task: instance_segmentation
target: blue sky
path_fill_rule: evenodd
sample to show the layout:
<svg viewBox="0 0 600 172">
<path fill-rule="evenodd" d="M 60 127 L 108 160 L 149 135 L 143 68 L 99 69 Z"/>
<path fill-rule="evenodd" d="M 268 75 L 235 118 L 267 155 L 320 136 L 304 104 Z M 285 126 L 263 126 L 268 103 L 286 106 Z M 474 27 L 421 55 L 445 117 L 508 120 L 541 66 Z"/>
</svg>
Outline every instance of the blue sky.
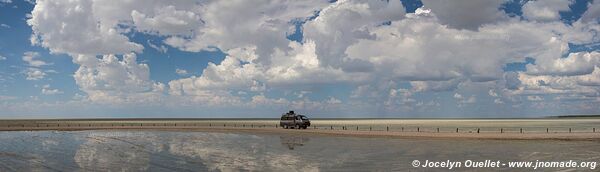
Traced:
<svg viewBox="0 0 600 172">
<path fill-rule="evenodd" d="M 34 2 L 17 0 L 1 0 L 0 6 L 0 118 L 83 118 L 106 117 L 270 117 L 288 110 L 294 110 L 320 117 L 530 117 L 576 114 L 598 114 L 600 110 L 596 105 L 600 102 L 600 3 L 588 0 L 565 0 L 531 1 L 505 0 L 476 2 L 468 1 L 314 1 L 298 2 L 281 0 L 269 2 L 187 1 L 138 1 L 111 3 L 95 0 L 84 0 L 67 2 L 42 0 Z"/>
</svg>

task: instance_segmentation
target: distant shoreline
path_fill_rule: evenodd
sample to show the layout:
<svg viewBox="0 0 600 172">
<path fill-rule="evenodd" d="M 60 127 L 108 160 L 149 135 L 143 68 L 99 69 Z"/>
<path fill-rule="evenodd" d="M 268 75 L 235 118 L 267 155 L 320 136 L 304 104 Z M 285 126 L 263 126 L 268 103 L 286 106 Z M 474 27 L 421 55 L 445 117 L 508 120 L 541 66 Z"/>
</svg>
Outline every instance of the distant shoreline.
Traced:
<svg viewBox="0 0 600 172">
<path fill-rule="evenodd" d="M 600 118 L 600 115 L 563 115 L 559 116 L 551 116 L 548 118 L 594 118 L 594 119 L 596 118 Z"/>
</svg>

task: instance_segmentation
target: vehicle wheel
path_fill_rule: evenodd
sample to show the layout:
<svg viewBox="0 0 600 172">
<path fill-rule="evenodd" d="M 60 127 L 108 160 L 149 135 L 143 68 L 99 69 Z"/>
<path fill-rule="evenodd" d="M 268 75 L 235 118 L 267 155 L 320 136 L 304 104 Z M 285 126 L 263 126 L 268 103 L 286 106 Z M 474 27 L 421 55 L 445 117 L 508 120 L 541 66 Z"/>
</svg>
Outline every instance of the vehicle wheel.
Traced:
<svg viewBox="0 0 600 172">
<path fill-rule="evenodd" d="M 303 126 L 303 129 L 307 129 L 308 126 Z"/>
<path fill-rule="evenodd" d="M 300 125 L 296 124 L 295 127 L 295 129 L 300 129 Z"/>
</svg>

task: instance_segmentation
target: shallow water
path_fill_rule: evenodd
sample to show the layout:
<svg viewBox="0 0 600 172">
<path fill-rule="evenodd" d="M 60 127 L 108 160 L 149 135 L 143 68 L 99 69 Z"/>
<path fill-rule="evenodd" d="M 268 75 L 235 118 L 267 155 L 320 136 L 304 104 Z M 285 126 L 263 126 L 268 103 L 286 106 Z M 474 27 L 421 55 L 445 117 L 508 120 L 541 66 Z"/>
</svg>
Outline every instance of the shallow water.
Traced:
<svg viewBox="0 0 600 172">
<path fill-rule="evenodd" d="M 444 168 L 436 169 L 415 168 L 411 164 L 412 160 L 463 161 L 469 159 L 473 160 L 528 161 L 566 161 L 571 160 L 600 162 L 600 141 L 521 141 L 475 140 L 425 139 L 401 139 L 346 137 L 314 135 L 231 133 L 206 132 L 150 131 L 70 131 L 0 132 L 0 171 L 174 171 L 285 171 L 404 171 L 408 170 L 417 171 L 446 170 Z M 507 171 L 531 171 L 531 169 L 520 169 L 498 168 Z M 482 171 L 482 169 L 458 168 L 459 171 Z M 562 168 L 548 168 L 541 171 L 556 171 Z M 577 170 L 591 170 L 579 167 Z"/>
</svg>

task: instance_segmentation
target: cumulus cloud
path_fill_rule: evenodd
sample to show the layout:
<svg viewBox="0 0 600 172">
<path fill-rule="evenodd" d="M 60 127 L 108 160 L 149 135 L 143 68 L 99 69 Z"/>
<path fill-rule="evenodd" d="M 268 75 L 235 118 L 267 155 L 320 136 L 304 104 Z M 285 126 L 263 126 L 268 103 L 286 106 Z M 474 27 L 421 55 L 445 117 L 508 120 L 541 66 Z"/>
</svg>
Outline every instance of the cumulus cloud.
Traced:
<svg viewBox="0 0 600 172">
<path fill-rule="evenodd" d="M 1 61 L 8 59 L 4 56 L 0 55 L 0 61 Z"/>
<path fill-rule="evenodd" d="M 177 68 L 175 72 L 179 75 L 180 75 L 184 76 L 189 74 L 188 71 L 184 70 L 185 69 L 181 69 Z"/>
<path fill-rule="evenodd" d="M 291 50 L 288 53 L 277 49 L 270 59 L 271 64 L 264 64 L 259 62 L 255 47 L 233 49 L 227 52 L 229 55 L 218 65 L 211 63 L 204 70 L 202 76 L 186 78 L 169 82 L 170 93 L 174 95 L 194 95 L 207 90 L 232 89 L 236 90 L 257 91 L 264 91 L 267 85 L 276 87 L 294 84 L 313 84 L 348 81 L 354 79 L 349 75 L 345 75 L 341 70 L 321 65 L 315 53 L 315 46 L 314 42 L 308 41 L 303 44 L 289 41 Z"/>
<path fill-rule="evenodd" d="M 75 63 L 81 65 L 74 77 L 81 90 L 87 93 L 91 100 L 107 100 L 115 98 L 126 101 L 129 93 L 135 95 L 141 92 L 151 92 L 162 89 L 164 85 L 150 81 L 148 67 L 144 64 L 137 64 L 133 53 L 139 53 L 143 49 L 141 45 L 130 41 L 125 34 L 135 31 L 159 35 L 167 37 L 165 43 L 182 50 L 191 51 L 210 50 L 214 47 L 233 52 L 247 46 L 254 53 L 262 54 L 261 59 L 277 59 L 297 55 L 298 62 L 287 64 L 284 59 L 277 62 L 287 66 L 273 69 L 273 75 L 279 76 L 273 80 L 288 81 L 299 78 L 308 81 L 308 74 L 300 73 L 305 69 L 313 69 L 312 73 L 334 71 L 329 69 L 317 69 L 315 61 L 316 56 L 305 56 L 312 59 L 304 59 L 301 53 L 310 53 L 314 48 L 314 44 L 301 45 L 297 43 L 289 43 L 285 36 L 293 26 L 291 20 L 309 17 L 322 6 L 328 5 L 326 1 L 299 2 L 293 1 L 283 1 L 270 3 L 209 1 L 204 3 L 156 1 L 149 3 L 142 1 L 135 1 L 119 3 L 108 3 L 104 1 L 82 0 L 66 2 L 39 1 L 33 11 L 28 23 L 34 31 L 31 42 L 47 48 L 53 53 L 65 53 L 73 56 Z M 187 81 L 194 81 L 194 88 L 209 88 L 215 86 L 230 86 L 223 89 L 232 89 L 253 85 L 249 90 L 259 91 L 265 89 L 265 80 L 256 79 L 256 73 L 244 73 L 253 71 L 252 65 L 259 67 L 263 64 L 250 64 L 247 68 L 235 69 L 241 66 L 236 58 L 247 58 L 245 57 L 232 57 L 218 65 L 212 63 L 203 76 L 170 82 L 171 90 L 177 90 L 177 83 L 183 83 Z M 149 43 L 149 46 L 165 53 L 166 47 Z M 122 61 L 110 54 L 125 54 Z M 228 77 L 230 70 L 244 72 L 242 77 L 238 72 Z M 179 86 L 188 89 L 187 93 L 195 92 L 187 87 Z M 97 59 L 94 55 L 101 55 L 102 59 Z M 260 61 L 266 65 L 272 62 Z M 281 76 L 274 72 L 282 72 Z M 250 5 L 256 8 L 246 8 Z M 214 79 L 227 79 L 222 81 Z"/>
<path fill-rule="evenodd" d="M 312 16 L 314 11 L 320 7 L 324 7 L 322 3 L 317 3 L 313 6 L 298 7 L 296 3 L 277 4 L 276 7 L 295 8 L 295 10 L 285 12 L 266 5 L 259 7 L 267 10 L 269 14 L 280 14 L 267 17 L 255 18 L 255 11 L 248 11 L 243 22 L 270 19 L 258 27 L 242 28 L 237 28 L 238 22 L 227 28 L 222 28 L 223 21 L 214 21 L 210 18 L 202 18 L 206 23 L 203 30 L 217 30 L 245 29 L 233 32 L 227 35 L 214 35 L 210 32 L 203 33 L 208 39 L 193 38 L 188 40 L 176 37 L 167 39 L 166 43 L 187 51 L 196 51 L 210 46 L 202 45 L 211 41 L 213 36 L 219 36 L 218 41 L 214 46 L 226 51 L 228 55 L 219 65 L 210 63 L 200 76 L 194 76 L 169 82 L 169 91 L 171 95 L 200 97 L 213 96 L 219 99 L 209 99 L 209 101 L 226 99 L 230 102 L 238 103 L 239 98 L 231 97 L 228 90 L 238 90 L 256 92 L 263 92 L 270 88 L 289 88 L 298 85 L 310 85 L 359 82 L 366 80 L 366 75 L 360 72 L 354 73 L 348 73 L 344 71 L 368 71 L 368 67 L 364 67 L 363 61 L 351 59 L 344 59 L 344 49 L 361 38 L 368 38 L 366 27 L 378 26 L 385 22 L 404 18 L 404 9 L 400 2 L 392 1 L 388 2 L 378 1 L 339 1 L 320 11 L 316 19 L 307 21 L 303 29 L 305 40 L 301 43 L 287 40 L 283 37 L 272 37 L 276 35 L 284 35 L 293 25 L 283 21 Z M 326 102 L 312 103 L 308 100 L 296 101 L 283 101 L 275 98 L 273 101 L 298 107 L 311 107 L 317 104 L 331 104 L 335 99 L 330 99 Z M 220 11 L 210 15 L 231 15 Z M 237 36 L 236 33 L 250 33 L 243 36 Z M 252 36 L 248 41 L 242 38 Z M 225 42 L 235 37 L 235 41 Z M 261 99 L 254 97 L 253 102 Z M 203 44 L 198 44 L 197 40 L 201 40 Z M 219 3 L 210 5 L 223 5 Z"/>
<path fill-rule="evenodd" d="M 28 80 L 38 80 L 43 79 L 46 75 L 47 74 L 43 71 L 37 68 L 27 68 L 27 70 L 23 71 L 25 73 L 27 81 Z"/>
<path fill-rule="evenodd" d="M 323 9 L 315 19 L 306 22 L 303 27 L 304 38 L 314 41 L 316 46 L 316 53 L 320 61 L 324 64 L 340 68 L 346 72 L 368 72 L 374 68 L 370 62 L 358 59 L 352 59 L 346 58 L 346 48 L 362 39 L 372 39 L 375 35 L 369 32 L 372 29 L 385 23 L 399 20 L 405 18 L 405 10 L 401 3 L 397 1 L 338 1 Z"/>
<path fill-rule="evenodd" d="M 232 89 L 250 90 L 254 91 L 263 90 L 264 84 L 258 81 L 263 78 L 262 67 L 253 63 L 247 63 L 257 59 L 253 48 L 242 48 L 229 51 L 229 55 L 218 65 L 210 62 L 203 72 L 202 76 L 198 77 L 194 76 L 187 78 L 169 81 L 170 94 L 175 95 L 204 95 L 207 90 Z"/>
<path fill-rule="evenodd" d="M 193 33 L 195 29 L 199 28 L 203 22 L 200 17 L 192 11 L 183 10 L 179 10 L 174 6 L 171 5 L 163 7 L 157 8 L 154 12 L 153 16 L 150 16 L 134 9 L 131 13 L 131 16 L 137 30 L 144 32 L 149 32 L 161 35 L 172 35 L 189 36 Z"/>
<path fill-rule="evenodd" d="M 44 61 L 40 60 L 35 60 L 41 55 L 37 52 L 25 52 L 22 58 L 22 60 L 26 62 L 29 66 L 34 67 L 39 67 L 47 65 L 50 65 Z"/>
<path fill-rule="evenodd" d="M 464 97 L 464 96 L 458 93 L 455 93 L 453 97 L 457 100 L 459 104 L 472 104 L 476 102 L 476 97 L 473 95 L 468 97 Z"/>
<path fill-rule="evenodd" d="M 596 66 L 593 71 L 592 73 L 585 75 L 577 76 L 577 81 L 576 81 L 579 85 L 588 86 L 600 86 L 600 68 L 597 66 Z"/>
<path fill-rule="evenodd" d="M 74 77 L 77 85 L 87 94 L 90 100 L 107 103 L 129 103 L 152 102 L 157 102 L 161 97 L 162 93 L 165 89 L 164 84 L 155 82 L 150 80 L 150 72 L 147 64 L 138 64 L 137 57 L 134 53 L 129 53 L 122 56 L 122 60 L 120 60 L 114 55 L 105 55 L 100 58 L 93 56 L 81 55 L 74 57 L 73 62 L 80 65 L 79 69 L 75 72 Z"/>
<path fill-rule="evenodd" d="M 294 27 L 290 20 L 306 18 L 312 16 L 314 12 L 327 5 L 327 1 L 314 0 L 301 2 L 284 0 L 270 1 L 265 0 L 260 2 L 240 1 L 233 2 L 219 1 L 214 1 L 204 4 L 198 12 L 202 22 L 202 25 L 194 30 L 194 34 L 190 37 L 175 36 L 167 38 L 165 43 L 182 50 L 195 52 L 203 50 L 214 50 L 215 47 L 226 51 L 231 49 L 256 45 L 258 55 L 262 57 L 267 57 L 276 47 L 285 48 L 288 41 L 285 36 Z"/>
<path fill-rule="evenodd" d="M 346 49 L 346 53 L 350 59 L 358 59 L 367 61 L 377 66 L 379 76 L 385 76 L 412 81 L 446 81 L 461 78 L 465 78 L 475 81 L 486 81 L 495 80 L 501 77 L 503 73 L 502 66 L 507 63 L 524 60 L 528 56 L 544 57 L 548 54 L 554 54 L 562 52 L 566 43 L 559 41 L 551 41 L 552 37 L 557 36 L 553 29 L 546 29 L 538 24 L 534 23 L 508 21 L 495 24 L 490 24 L 480 27 L 478 32 L 467 30 L 459 30 L 446 27 L 438 21 L 438 17 L 422 14 L 420 15 L 413 15 L 406 19 L 394 22 L 389 26 L 384 26 L 372 29 L 372 34 L 377 36 L 373 39 L 362 39 Z M 546 48 L 540 49 L 541 44 Z"/>
<path fill-rule="evenodd" d="M 528 1 L 522 8 L 524 17 L 530 20 L 547 21 L 552 21 L 559 20 L 560 16 L 559 12 L 570 11 L 569 5 L 575 2 L 572 0 L 536 0 L 534 1 Z"/>
<path fill-rule="evenodd" d="M 593 1 L 588 4 L 588 8 L 587 10 L 582 16 L 580 20 L 583 22 L 600 22 L 600 2 L 598 1 Z"/>
<path fill-rule="evenodd" d="M 27 20 L 27 24 L 31 26 L 33 33 L 31 37 L 31 44 L 38 45 L 47 48 L 54 53 L 81 54 L 98 54 L 127 53 L 132 51 L 141 52 L 144 47 L 139 44 L 131 42 L 126 36 L 121 34 L 124 31 L 118 27 L 116 21 L 101 20 L 107 16 L 102 15 L 110 15 L 97 10 L 97 4 L 90 0 L 62 1 L 42 0 L 38 0 L 31 14 L 31 18 Z"/>
<path fill-rule="evenodd" d="M 289 1 L 285 0 L 243 1 L 126 1 L 117 3 L 99 0 L 52 1 L 39 0 L 27 22 L 33 28 L 32 43 L 48 48 L 52 53 L 65 53 L 73 57 L 73 62 L 81 66 L 74 74 L 76 83 L 92 102 L 134 103 L 167 101 L 174 104 L 247 107 L 266 106 L 309 108 L 338 108 L 345 105 L 368 105 L 386 110 L 413 110 L 418 107 L 439 106 L 438 100 L 417 100 L 441 92 L 457 93 L 449 96 L 461 106 L 485 101 L 477 94 L 490 95 L 496 104 L 518 103 L 520 96 L 525 100 L 552 101 L 551 96 L 545 99 L 548 94 L 572 94 L 590 97 L 599 94 L 599 53 L 595 50 L 572 52 L 572 45 L 594 46 L 599 42 L 598 3 L 593 1 L 580 20 L 570 24 L 561 23 L 559 12 L 567 11 L 572 1 L 529 1 L 523 7 L 523 18 L 509 16 L 500 9 L 505 0 L 479 1 L 445 1 L 423 0 L 424 6 L 416 9 L 415 13 L 406 13 L 400 1 Z M 150 66 L 137 62 L 137 56 L 145 48 L 139 43 L 133 42 L 127 35 L 141 33 L 165 39 L 159 44 L 146 41 L 147 46 L 167 54 L 167 46 L 187 52 L 221 51 L 227 54 L 222 62 L 209 63 L 200 75 L 190 75 L 186 70 L 176 69 L 176 73 L 185 77 L 168 81 L 167 85 L 150 79 Z M 308 99 L 305 91 L 327 85 L 351 87 L 350 100 L 327 96 L 319 100 Z M 36 68 L 47 64 L 33 54 L 22 57 L 30 67 L 27 72 L 30 80 L 42 79 L 45 74 Z M 525 71 L 509 71 L 507 64 L 524 63 L 528 58 L 536 62 L 526 64 Z M 464 92 L 471 85 L 486 85 L 480 93 Z M 293 97 L 268 97 L 268 92 L 284 91 Z M 302 34 L 300 41 L 290 41 L 286 37 L 293 33 Z"/>
<path fill-rule="evenodd" d="M 550 61 L 538 61 L 535 65 L 529 64 L 527 66 L 527 73 L 537 75 L 549 75 L 568 76 L 589 74 L 593 72 L 596 66 L 600 65 L 600 52 L 579 52 L 577 53 L 570 53 L 568 57 L 564 58 L 557 58 Z"/>
<path fill-rule="evenodd" d="M 42 93 L 42 94 L 46 95 L 50 95 L 63 94 L 64 92 L 57 89 L 52 89 L 48 84 L 43 86 L 41 91 Z"/>
<path fill-rule="evenodd" d="M 511 90 L 504 90 L 510 96 L 526 96 L 527 100 L 532 101 L 547 101 L 543 95 L 554 97 L 554 100 L 572 100 L 576 99 L 581 100 L 595 101 L 600 95 L 598 91 L 598 86 L 600 86 L 600 81 L 597 79 L 600 75 L 600 68 L 595 67 L 592 73 L 581 75 L 568 76 L 546 75 L 529 75 L 525 73 L 519 73 L 517 79 L 520 84 Z"/>
</svg>

